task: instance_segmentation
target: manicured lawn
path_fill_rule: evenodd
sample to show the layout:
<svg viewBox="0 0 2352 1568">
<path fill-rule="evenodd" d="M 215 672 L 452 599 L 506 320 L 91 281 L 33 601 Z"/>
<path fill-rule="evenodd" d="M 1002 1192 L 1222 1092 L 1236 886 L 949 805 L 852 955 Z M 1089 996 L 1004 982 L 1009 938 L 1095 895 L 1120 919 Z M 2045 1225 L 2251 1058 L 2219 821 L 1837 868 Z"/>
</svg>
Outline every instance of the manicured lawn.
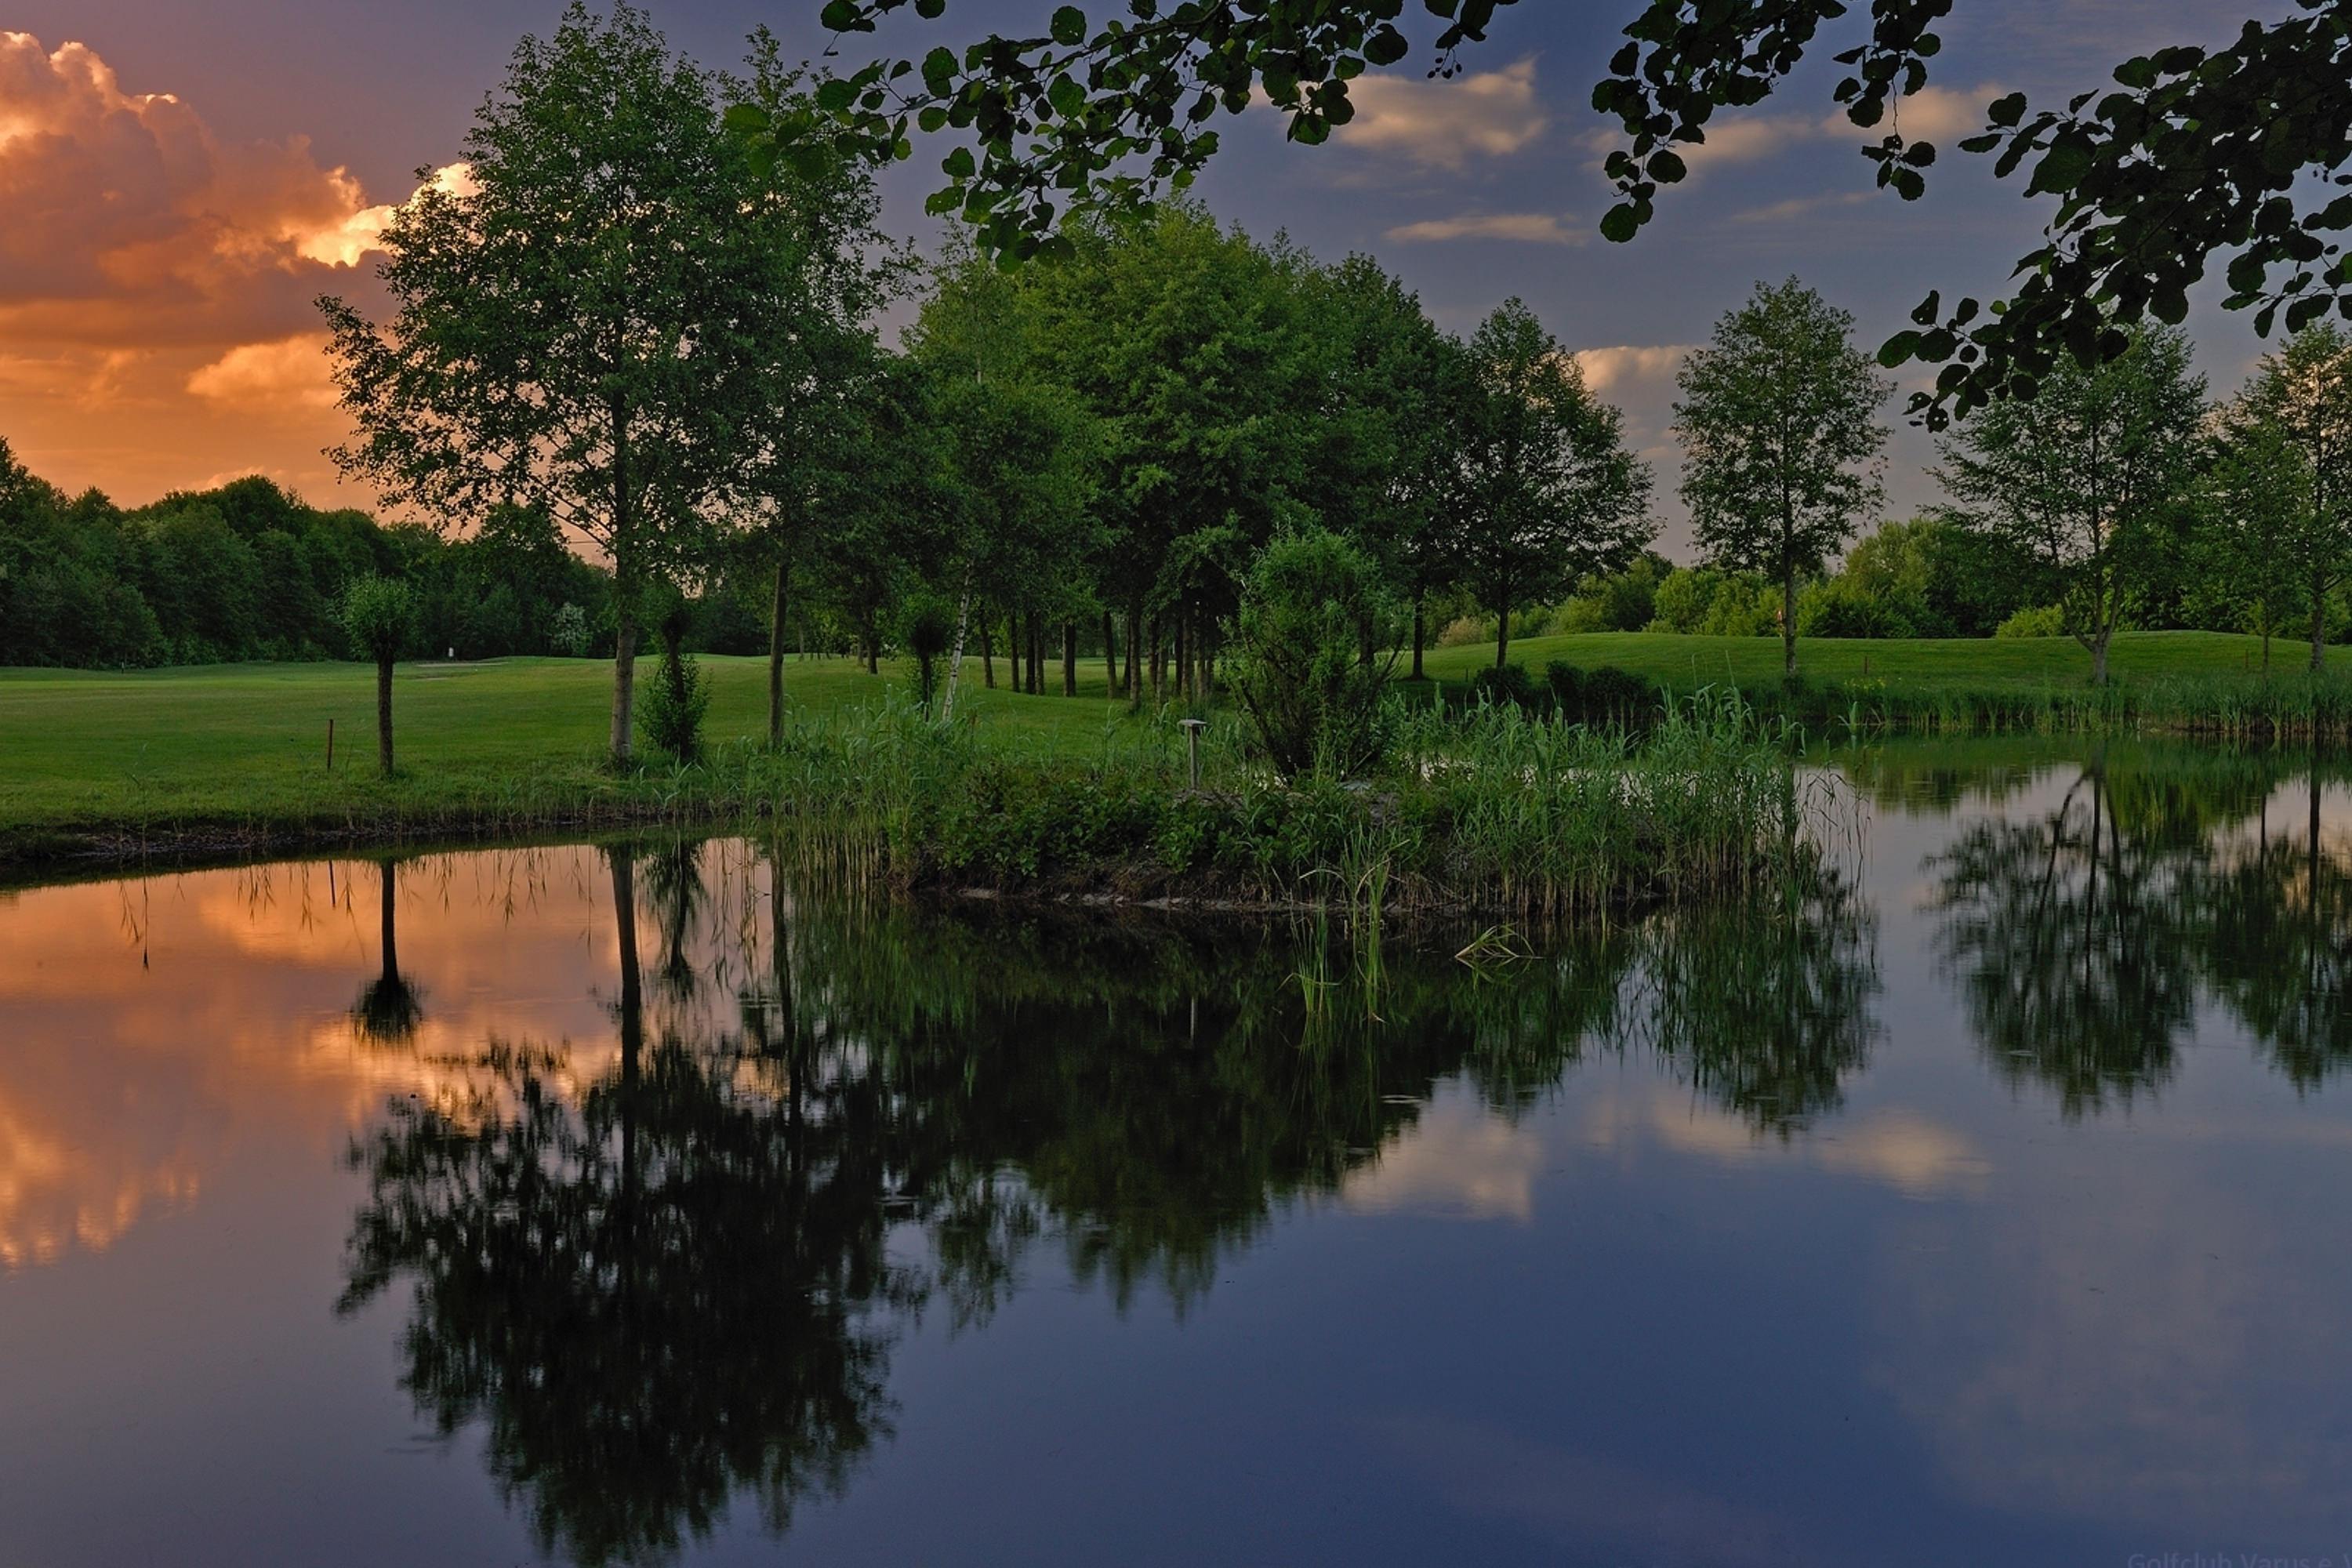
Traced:
<svg viewBox="0 0 2352 1568">
<path fill-rule="evenodd" d="M 1915 688 L 2036 688 L 2088 683 L 2091 657 L 2071 639 L 1804 639 L 1798 644 L 1801 672 L 1810 679 L 1851 682 L 1866 679 Z M 1778 637 L 1730 638 L 1640 633 L 1606 633 L 1514 639 L 1510 657 L 1538 672 L 1553 658 L 1585 667 L 1612 665 L 1684 689 L 1725 680 L 1746 687 L 1775 683 L 1780 679 L 1782 650 Z M 2254 637 L 2201 632 L 2120 633 L 2110 650 L 2111 674 L 2121 681 L 2172 677 L 2258 674 L 2262 643 Z M 1464 679 L 1494 662 L 1491 643 L 1433 648 L 1424 657 L 1427 672 L 1441 680 Z M 2273 638 L 2271 671 L 2281 677 L 2300 674 L 2307 666 L 2308 644 Z M 2352 646 L 2329 648 L 2330 670 L 2352 671 Z"/>
<path fill-rule="evenodd" d="M 606 660 L 504 659 L 472 663 L 404 663 L 395 675 L 396 743 L 402 777 L 387 786 L 375 778 L 373 670 L 357 664 L 245 665 L 125 673 L 0 668 L 0 836 L 29 827 L 197 816 L 373 812 L 436 794 L 611 792 L 623 788 L 600 767 L 609 721 L 611 666 Z M 969 660 L 958 709 L 995 731 L 1033 737 L 1041 750 L 1077 752 L 1098 743 L 1106 726 L 1125 722 L 1125 704 L 1108 701 L 1103 667 L 1081 668 L 1081 696 L 1061 698 L 1059 666 L 1049 671 L 1049 698 L 980 689 L 978 660 Z M 878 678 L 847 658 L 793 663 L 786 680 L 795 712 L 820 713 L 881 700 L 911 686 L 907 671 L 887 667 Z M 763 658 L 704 658 L 714 693 L 708 730 L 715 743 L 764 733 L 767 671 Z M 328 721 L 335 721 L 335 772 L 325 772 Z M 654 660 L 639 663 L 640 683 L 652 679 Z"/>
<path fill-rule="evenodd" d="M 601 766 L 609 709 L 610 665 L 603 660 L 510 659 L 402 665 L 395 690 L 401 776 L 388 784 L 374 778 L 373 671 L 360 665 L 260 665 L 113 673 L 0 668 L 0 861 L 24 858 L 37 836 L 196 823 L 309 825 L 312 829 L 461 816 L 478 822 L 593 819 L 601 810 L 640 809 L 677 787 L 658 766 L 638 779 L 617 779 Z M 1809 641 L 1800 646 L 1803 669 L 1813 678 L 1915 689 L 2082 687 L 2089 659 L 2072 641 L 2052 640 Z M 1517 640 L 1512 655 L 1538 671 L 1549 659 L 1620 667 L 1683 689 L 1726 680 L 1758 688 L 1778 681 L 1780 648 L 1775 639 L 1604 634 Z M 1081 660 L 1079 697 L 1061 697 L 1058 663 L 1041 698 L 981 689 L 977 658 L 969 660 L 958 712 L 1001 737 L 1017 737 L 1044 754 L 1085 755 L 1132 721 L 1109 695 L 1101 660 Z M 2118 679 L 2130 684 L 2200 675 L 2244 679 L 2259 655 L 2253 637 L 2164 632 L 2119 637 L 2112 657 Z M 871 677 L 852 660 L 794 661 L 786 678 L 795 712 L 816 715 L 883 700 L 910 685 L 904 666 Z M 715 688 L 709 732 L 717 746 L 758 737 L 765 726 L 765 661 L 714 657 L 702 660 Z M 1427 668 L 1440 680 L 1463 681 L 1492 659 L 1486 647 L 1433 648 Z M 2301 670 L 2302 648 L 2284 641 L 2273 645 L 2273 669 L 2284 678 Z M 335 772 L 324 769 L 328 720 L 338 732 Z M 2332 669 L 2352 671 L 2352 649 L 2331 649 Z"/>
</svg>

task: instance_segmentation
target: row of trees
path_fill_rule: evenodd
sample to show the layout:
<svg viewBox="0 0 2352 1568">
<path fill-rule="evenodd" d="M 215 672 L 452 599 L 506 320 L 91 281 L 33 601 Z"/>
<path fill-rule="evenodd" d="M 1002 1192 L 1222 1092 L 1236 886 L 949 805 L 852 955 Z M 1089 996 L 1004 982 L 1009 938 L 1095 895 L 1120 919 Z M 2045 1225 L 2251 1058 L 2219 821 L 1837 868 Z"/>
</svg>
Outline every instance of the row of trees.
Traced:
<svg viewBox="0 0 2352 1568">
<path fill-rule="evenodd" d="M 499 508 L 464 536 L 446 538 L 414 524 L 384 528 L 362 510 L 313 509 L 259 476 L 126 510 L 94 489 L 74 498 L 25 470 L 0 437 L 0 665 L 119 668 L 260 659 L 342 658 L 359 651 L 347 637 L 340 612 L 352 583 L 381 576 L 406 583 L 414 604 L 402 650 L 477 657 L 583 653 L 611 636 L 608 574 L 575 555 L 543 515 Z M 709 617 L 714 637 L 726 629 L 715 605 Z"/>
<path fill-rule="evenodd" d="M 703 595 L 758 571 L 771 581 L 771 731 L 782 724 L 782 662 L 800 599 L 814 599 L 875 663 L 894 640 L 956 671 L 974 639 L 992 681 L 1000 626 L 1020 685 L 1039 690 L 1053 650 L 1072 690 L 1082 641 L 1104 654 L 1114 687 L 1130 696 L 1202 693 L 1249 561 L 1278 531 L 1316 522 L 1345 532 L 1415 605 L 1459 586 L 1498 615 L 1497 658 L 1507 653 L 1509 612 L 1627 560 L 1649 540 L 1648 475 L 1564 348 L 1516 300 L 1500 307 L 1465 343 L 1435 329 L 1413 296 L 1367 258 L 1328 268 L 1286 245 L 1260 246 L 1182 204 L 1127 222 L 1075 226 L 1057 263 L 1007 273 L 954 249 L 940 263 L 901 353 L 886 350 L 870 326 L 880 306 L 919 282 L 908 257 L 877 232 L 872 168 L 826 131 L 825 85 L 782 68 L 761 37 L 741 77 L 708 72 L 677 58 L 636 11 L 595 17 L 575 6 L 549 40 L 526 39 L 466 143 L 471 183 L 427 189 L 385 231 L 388 321 L 324 300 L 354 440 L 334 455 L 394 500 L 457 520 L 504 504 L 553 519 L 610 562 L 615 654 L 612 750 L 629 753 L 637 631 L 668 590 Z M 1365 654 L 1387 629 L 1364 625 Z"/>
</svg>

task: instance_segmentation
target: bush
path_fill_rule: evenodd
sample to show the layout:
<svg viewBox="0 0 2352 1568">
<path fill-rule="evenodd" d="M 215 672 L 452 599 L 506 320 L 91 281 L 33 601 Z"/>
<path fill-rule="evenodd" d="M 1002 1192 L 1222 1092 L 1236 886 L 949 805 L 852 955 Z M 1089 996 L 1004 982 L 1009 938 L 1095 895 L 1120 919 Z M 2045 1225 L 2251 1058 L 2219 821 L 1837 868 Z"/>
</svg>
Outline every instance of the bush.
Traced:
<svg viewBox="0 0 2352 1568">
<path fill-rule="evenodd" d="M 1385 756 L 1389 737 L 1388 663 L 1363 660 L 1364 629 L 1394 626 L 1398 612 L 1370 560 L 1343 538 L 1320 529 L 1279 534 L 1261 552 L 1248 573 L 1234 624 L 1236 648 L 1233 681 L 1264 752 L 1286 778 L 1318 773 L 1345 777 L 1374 769 Z"/>
<path fill-rule="evenodd" d="M 1515 662 L 1498 667 L 1488 667 L 1476 671 L 1468 686 L 1475 702 L 1481 700 L 1497 705 L 1507 704 L 1522 708 L 1535 707 L 1540 697 L 1539 689 L 1527 668 Z"/>
<path fill-rule="evenodd" d="M 1564 660 L 1552 660 L 1545 668 L 1545 682 L 1558 711 L 1573 715 L 1582 712 L 1584 695 L 1584 678 L 1581 670 Z"/>
<path fill-rule="evenodd" d="M 1647 679 L 1618 668 L 1604 666 L 1584 672 L 1581 683 L 1581 704 L 1576 715 L 1584 721 L 1643 722 L 1652 718 L 1661 702 L 1661 690 Z"/>
<path fill-rule="evenodd" d="M 900 617 L 900 643 L 917 661 L 917 690 L 919 702 L 928 712 L 932 701 L 936 684 L 937 661 L 947 652 L 955 631 L 955 614 L 946 600 L 933 594 L 920 594 L 909 601 Z"/>
<path fill-rule="evenodd" d="M 590 653 L 592 643 L 592 635 L 586 613 L 579 605 L 568 603 L 562 606 L 554 617 L 550 631 L 550 644 L 556 654 L 570 658 L 584 658 Z"/>
<path fill-rule="evenodd" d="M 2000 623 L 1994 633 L 1998 638 L 2054 637 L 2065 635 L 2063 609 L 2055 605 L 2021 609 Z"/>
<path fill-rule="evenodd" d="M 1910 596 L 1898 585 L 1878 594 L 1853 578 L 1843 575 L 1808 585 L 1801 594 L 1798 607 L 1798 630 L 1804 637 L 1869 638 L 1901 638 L 1917 636 L 1916 605 L 1904 602 Z"/>
<path fill-rule="evenodd" d="M 346 589 L 341 608 L 341 619 L 356 657 L 383 666 L 396 658 L 411 637 L 415 614 L 415 596 L 406 583 L 369 574 L 356 579 Z"/>
<path fill-rule="evenodd" d="M 1447 623 L 1439 633 L 1436 641 L 1440 647 L 1462 646 L 1483 643 L 1490 644 L 1494 641 L 1496 628 L 1492 619 L 1465 616 L 1457 617 Z"/>
</svg>

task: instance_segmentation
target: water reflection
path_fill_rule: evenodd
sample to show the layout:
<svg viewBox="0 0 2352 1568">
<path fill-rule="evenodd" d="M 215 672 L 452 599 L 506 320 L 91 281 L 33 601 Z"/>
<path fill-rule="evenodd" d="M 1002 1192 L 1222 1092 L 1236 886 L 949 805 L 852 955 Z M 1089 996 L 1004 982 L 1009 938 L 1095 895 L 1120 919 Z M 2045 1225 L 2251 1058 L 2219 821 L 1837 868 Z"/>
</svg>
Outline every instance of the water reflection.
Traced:
<svg viewBox="0 0 2352 1568">
<path fill-rule="evenodd" d="M 395 1436 L 420 1421 L 544 1553 L 583 1563 L 668 1559 L 729 1530 L 784 1534 L 826 1556 L 943 1476 L 978 1475 L 1050 1512 L 1062 1449 L 1089 1374 L 1148 1423 L 1207 1423 L 1277 1491 L 1352 1466 L 1449 1529 L 1474 1515 L 1704 1562 L 1768 1538 L 1798 1561 L 1889 1561 L 1898 1532 L 1824 1542 L 1884 1489 L 1892 1515 L 1960 1509 L 1978 1556 L 2060 1561 L 2051 1520 L 2242 1521 L 2242 1499 L 2283 1519 L 2315 1517 L 2341 1449 L 2333 1324 L 2326 1163 L 2344 1149 L 2352 858 L 2336 772 L 2283 758 L 2117 746 L 2072 754 L 1875 752 L 1850 760 L 1853 784 L 1885 806 L 1873 858 L 1748 908 L 1672 910 L 1606 931 L 1549 933 L 1515 962 L 1457 963 L 1457 931 L 1403 936 L 1365 968 L 1344 935 L 1192 919 L 905 907 L 800 895 L 752 844 L 675 841 L 217 873 L 0 900 L 0 1033 L 34 1044 L 0 1054 L 0 1283 L 58 1279 L 175 1206 L 230 1205 L 224 1231 L 264 1235 L 255 1194 L 310 1186 L 340 1152 L 355 1189 L 323 1188 L 283 1306 L 246 1292 L 279 1338 L 336 1321 Z M 994 1465 L 954 1405 L 1003 1411 L 941 1372 L 994 1353 L 1029 1400 Z M 1072 1505 L 1068 1536 L 1123 1552 L 1146 1537 Z M 258 1164 L 238 1154 L 268 1114 L 303 1131 Z M 1314 1321 L 1253 1369 L 1248 1347 L 1292 1310 Z M 1368 1522 L 1348 1540 L 1426 1559 L 1454 1538 L 1384 1538 Z M 1358 1423 L 1297 1442 L 1286 1403 Z M 1187 1475 L 1172 1424 L 1133 1452 Z M 944 1429 L 962 1442 L 948 1469 L 908 1454 Z M 1108 1322 L 1089 1363 L 1061 1348 Z"/>
<path fill-rule="evenodd" d="M 2290 779 L 2283 758 L 2195 752 L 2090 758 L 2049 805 L 2023 805 L 1968 824 L 1931 862 L 1940 954 L 1964 1001 L 1971 1028 L 1995 1070 L 2012 1084 L 2047 1087 L 2069 1119 L 2131 1102 L 2173 1079 L 2205 994 L 2217 995 L 2298 1084 L 2313 1084 L 2344 1058 L 2352 1028 L 2346 1019 L 2347 906 L 2339 856 L 2324 842 L 2320 768 L 2308 766 L 2298 782 L 2307 807 L 2300 846 L 2271 831 L 2270 803 Z"/>
<path fill-rule="evenodd" d="M 590 1563 L 662 1553 L 709 1531 L 739 1491 L 780 1531 L 803 1497 L 828 1494 L 889 1429 L 889 1350 L 904 1325 L 930 1309 L 972 1327 L 1009 1300 L 1036 1248 L 1122 1310 L 1149 1289 L 1184 1311 L 1203 1299 L 1223 1263 L 1292 1204 L 1336 1195 L 1375 1209 L 1437 1179 L 1509 1210 L 1475 1174 L 1381 1168 L 1445 1080 L 1462 1080 L 1496 1120 L 1460 1131 L 1489 1147 L 1585 1053 L 1635 1053 L 1751 1128 L 1787 1131 L 1832 1107 L 1867 1054 L 1875 967 L 1864 906 L 1842 883 L 1770 909 L 1670 917 L 1472 975 L 1441 948 L 1303 985 L 1320 952 L 1250 929 L 1030 918 L 968 920 L 792 899 L 782 879 L 735 844 L 606 848 L 619 966 L 614 1058 L 586 1073 L 569 1042 L 499 1039 L 437 1067 L 430 1091 L 396 1097 L 351 1152 L 368 1190 L 349 1242 L 347 1312 L 405 1284 L 404 1385 L 443 1434 L 482 1423 L 490 1470 L 549 1550 Z M 639 920 L 652 929 L 651 973 L 640 976 Z"/>
</svg>

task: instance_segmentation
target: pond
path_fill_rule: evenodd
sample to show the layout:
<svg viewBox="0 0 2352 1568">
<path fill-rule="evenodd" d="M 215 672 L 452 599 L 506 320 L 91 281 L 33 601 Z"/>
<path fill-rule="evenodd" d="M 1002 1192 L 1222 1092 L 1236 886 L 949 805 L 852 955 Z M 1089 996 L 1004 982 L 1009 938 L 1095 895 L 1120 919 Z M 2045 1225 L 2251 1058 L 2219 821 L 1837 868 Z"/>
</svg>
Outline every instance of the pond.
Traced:
<svg viewBox="0 0 2352 1568">
<path fill-rule="evenodd" d="M 817 896 L 741 840 L 531 848 L 284 864 L 36 889 L 0 897 L 0 1563 L 1540 1561 L 1598 1564 L 2162 1563 L 2167 1552 L 2344 1559 L 2352 1543 L 2352 794 L 2335 767 L 2180 746 L 1895 742 L 1838 760 L 1839 818 L 1821 885 L 1738 909 L 1669 910 L 1606 932 L 1347 931 L 1158 913 L 960 908 Z"/>
</svg>

